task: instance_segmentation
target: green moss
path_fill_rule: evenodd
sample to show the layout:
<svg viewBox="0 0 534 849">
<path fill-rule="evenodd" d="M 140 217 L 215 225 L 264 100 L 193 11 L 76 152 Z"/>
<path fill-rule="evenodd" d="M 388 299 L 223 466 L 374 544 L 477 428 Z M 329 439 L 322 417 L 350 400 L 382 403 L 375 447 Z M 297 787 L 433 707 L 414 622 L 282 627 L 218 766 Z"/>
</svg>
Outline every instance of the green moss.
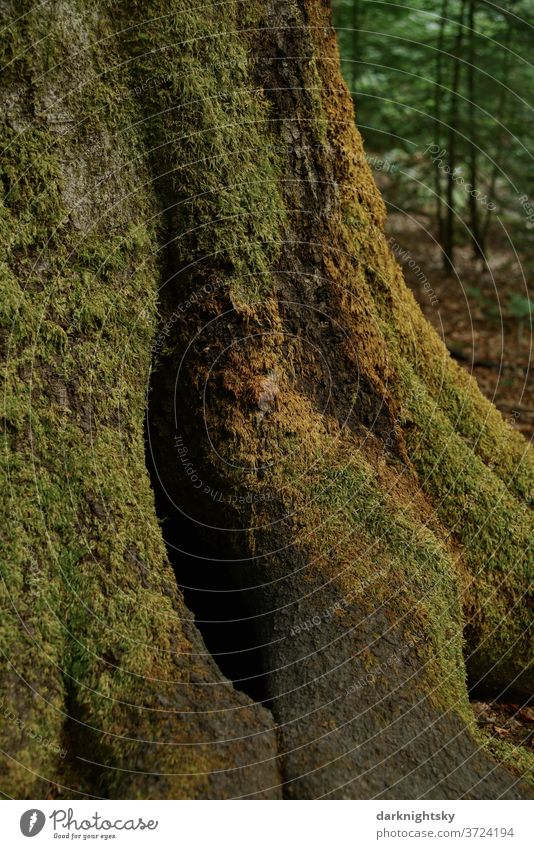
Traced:
<svg viewBox="0 0 534 849">
<path fill-rule="evenodd" d="M 171 15 L 166 4 L 153 1 L 142 9 L 150 23 L 145 28 L 130 28 L 124 41 L 127 52 L 138 57 L 130 65 L 133 89 L 143 93 L 144 120 L 140 128 L 152 152 L 155 184 L 173 233 L 178 233 L 172 244 L 177 263 L 191 268 L 190 274 L 208 278 L 212 268 L 224 269 L 234 305 L 247 304 L 270 291 L 269 271 L 279 249 L 280 232 L 284 222 L 284 208 L 278 186 L 281 172 L 280 158 L 270 141 L 266 98 L 251 80 L 244 26 L 254 24 L 254 6 L 247 9 L 239 2 L 212 6 L 208 22 L 201 10 L 197 13 L 187 4 L 175 4 Z M 147 30 L 155 49 L 145 50 Z"/>
<path fill-rule="evenodd" d="M 534 451 L 483 396 L 472 378 L 454 362 L 422 315 L 389 250 L 384 235 L 372 227 L 363 235 L 356 233 L 353 242 L 358 255 L 365 244 L 373 245 L 365 254 L 366 278 L 374 307 L 372 313 L 381 330 L 389 355 L 391 393 L 400 413 L 397 420 L 403 431 L 407 454 L 418 475 L 419 483 L 451 540 L 456 542 L 457 571 L 463 575 L 463 598 L 469 666 L 476 678 L 486 674 L 486 683 L 502 688 L 514 678 L 524 690 L 530 690 L 533 677 L 531 649 L 532 627 L 530 611 L 534 573 L 534 525 L 532 507 L 534 491 Z"/>
<path fill-rule="evenodd" d="M 175 717 L 179 686 L 199 671 L 179 617 L 182 611 L 166 558 L 145 465 L 142 427 L 152 344 L 159 320 L 203 281 L 220 284 L 237 311 L 276 323 L 273 269 L 290 226 L 283 184 L 284 171 L 266 97 L 254 83 L 248 56 L 262 4 L 222 3 L 198 11 L 185 2 L 109 3 L 89 11 L 82 0 L 61 1 L 44 14 L 34 7 L 8 29 L 3 58 L 12 61 L 4 89 L 11 104 L 0 126 L 1 177 L 7 194 L 0 209 L 0 317 L 7 353 L 2 471 L 7 497 L 1 524 L 4 542 L 1 637 L 9 665 L 8 688 L 17 711 L 42 737 L 71 747 L 71 780 L 76 781 L 77 729 L 64 720 L 67 713 L 87 725 L 80 751 L 102 763 L 99 792 L 116 795 L 131 764 L 168 775 L 162 795 L 194 797 L 205 792 L 207 773 L 228 766 L 208 747 L 188 747 L 187 729 Z M 429 637 L 421 651 L 427 675 L 425 693 L 469 718 L 462 657 L 461 581 L 477 576 L 463 603 L 492 659 L 512 644 L 525 622 L 524 609 L 503 625 L 510 603 L 521 601 L 531 567 L 532 455 L 448 359 L 405 290 L 378 227 L 384 214 L 369 173 L 355 165 L 360 150 L 354 137 L 343 138 L 352 117 L 320 94 L 325 72 L 320 55 L 308 66 L 310 138 L 333 145 L 326 172 L 340 194 L 316 241 L 319 272 L 332 281 L 339 317 L 358 341 L 358 368 L 392 409 L 403 409 L 397 422 L 419 481 L 388 491 L 395 475 L 368 448 L 344 433 L 332 451 L 332 433 L 294 386 L 281 383 L 279 416 L 262 429 L 248 409 L 228 404 L 224 433 L 242 466 L 289 453 L 268 482 L 304 516 L 294 534 L 322 556 L 321 567 L 336 572 L 332 551 L 349 569 L 347 590 L 379 564 L 399 587 L 390 617 Z M 70 771 L 49 748 L 37 744 L 13 722 L 2 729 L 2 745 L 20 761 L 10 763 L 9 793 L 41 796 L 37 773 L 60 782 Z M 236 378 L 238 400 L 252 390 L 259 371 L 277 367 L 282 376 L 287 363 L 273 336 Z M 157 305 L 157 290 L 166 262 L 172 271 L 186 268 Z M 257 475 L 226 471 L 228 481 L 261 490 Z M 519 669 L 527 661 L 523 642 L 513 661 Z M 305 360 L 299 342 L 294 351 L 295 373 Z M 376 587 L 377 597 L 389 600 L 388 583 Z M 439 522 L 431 517 L 423 492 L 438 511 Z M 450 535 L 458 542 L 459 564 L 455 561 Z M 131 779 L 129 794 L 138 795 L 140 785 Z M 143 739 L 158 743 L 148 755 Z M 144 796 L 153 786 L 145 775 Z"/>
<path fill-rule="evenodd" d="M 485 733 L 478 729 L 473 732 L 482 748 L 498 761 L 506 766 L 520 778 L 534 787 L 534 755 L 524 746 L 515 745 Z"/>
<path fill-rule="evenodd" d="M 389 493 L 371 465 L 357 449 L 343 458 L 321 455 L 310 469 L 285 470 L 285 478 L 298 480 L 296 502 L 314 529 L 314 541 L 319 540 L 324 559 L 320 564 L 324 576 L 325 562 L 331 562 L 328 571 L 339 576 L 346 570 L 344 580 L 349 597 L 353 587 L 378 572 L 382 578 L 373 585 L 372 608 L 382 603 L 389 612 L 392 628 L 400 628 L 418 640 L 425 634 L 422 650 L 425 695 L 443 709 L 450 707 L 468 717 L 469 713 L 462 653 L 461 616 L 458 575 L 450 553 L 434 530 L 421 521 L 420 507 L 408 501 L 401 507 L 397 493 Z"/>
<path fill-rule="evenodd" d="M 409 454 L 443 524 L 461 545 L 461 561 L 470 579 L 463 601 L 469 626 L 467 652 L 479 651 L 472 664 L 480 673 L 491 670 L 489 680 L 504 682 L 529 673 L 531 662 L 531 624 L 529 612 L 528 596 L 534 573 L 532 543 L 534 528 L 531 510 L 504 482 L 474 449 L 472 442 L 462 435 L 411 368 L 405 368 L 407 407 L 412 425 L 405 435 Z"/>
<path fill-rule="evenodd" d="M 283 207 L 275 189 L 280 169 L 264 135 L 266 104 L 250 80 L 246 40 L 236 31 L 243 26 L 238 3 L 215 6 L 210 20 L 184 5 L 155 4 L 88 10 L 82 2 L 57 2 L 43 17 L 33 8 L 9 28 L 4 58 L 18 57 L 7 74 L 5 90 L 16 105 L 0 125 L 1 175 L 6 194 L 0 213 L 1 322 L 9 353 L 5 377 L 5 431 L 2 471 L 8 496 L 1 524 L 4 534 L 1 640 L 12 666 L 12 702 L 37 734 L 69 749 L 66 761 L 12 724 L 3 729 L 2 747 L 14 755 L 5 789 L 14 795 L 37 796 L 47 792 L 37 777 L 81 786 L 74 756 L 84 752 L 111 767 L 99 776 L 99 792 L 115 795 L 125 778 L 119 767 L 152 757 L 155 772 L 169 773 L 165 792 L 174 797 L 204 795 L 207 774 L 225 765 L 214 748 L 187 747 L 187 729 L 160 706 L 177 704 L 176 689 L 201 662 L 189 659 L 190 646 L 179 620 L 180 605 L 158 525 L 144 459 L 143 420 L 152 344 L 156 331 L 161 232 L 189 233 L 176 239 L 175 250 L 180 262 L 225 269 L 226 285 L 237 302 L 248 303 L 264 296 L 283 218 Z M 88 725 L 84 739 L 64 720 L 67 712 Z M 138 739 L 184 743 L 151 752 Z M 152 75 L 159 82 L 137 99 L 135 88 Z M 20 687 L 17 671 L 25 671 L 28 688 Z M 115 37 L 123 13 L 127 31 Z M 136 780 L 130 780 L 128 793 L 138 794 Z M 157 201 L 168 210 L 161 219 Z M 150 796 L 150 778 L 141 792 Z"/>
</svg>

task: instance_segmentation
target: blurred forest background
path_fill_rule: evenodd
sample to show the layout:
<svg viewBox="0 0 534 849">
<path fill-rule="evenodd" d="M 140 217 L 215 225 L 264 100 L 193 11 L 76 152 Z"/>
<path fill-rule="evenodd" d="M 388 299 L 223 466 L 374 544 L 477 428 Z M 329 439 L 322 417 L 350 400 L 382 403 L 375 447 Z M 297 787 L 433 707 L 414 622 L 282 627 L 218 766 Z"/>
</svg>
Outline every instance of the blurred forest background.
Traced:
<svg viewBox="0 0 534 849">
<path fill-rule="evenodd" d="M 475 375 L 482 389 L 527 438 L 534 436 L 534 383 L 531 376 L 534 255 L 534 174 L 532 154 L 534 127 L 532 96 L 534 89 L 532 0 L 509 0 L 504 7 L 485 0 L 412 0 L 402 3 L 371 0 L 334 0 L 334 22 L 338 32 L 344 75 L 355 102 L 357 122 L 364 137 L 367 156 L 388 207 L 390 243 L 425 314 L 443 338 L 452 354 Z"/>
</svg>

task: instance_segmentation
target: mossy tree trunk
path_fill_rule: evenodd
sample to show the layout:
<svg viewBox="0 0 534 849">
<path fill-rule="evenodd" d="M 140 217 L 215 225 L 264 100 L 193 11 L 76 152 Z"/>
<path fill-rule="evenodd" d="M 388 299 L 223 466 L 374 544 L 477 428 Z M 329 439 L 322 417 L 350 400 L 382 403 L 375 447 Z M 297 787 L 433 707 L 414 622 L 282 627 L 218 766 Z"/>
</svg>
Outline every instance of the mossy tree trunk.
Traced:
<svg viewBox="0 0 534 849">
<path fill-rule="evenodd" d="M 527 594 L 532 575 L 533 452 L 451 360 L 406 288 L 384 237 L 385 210 L 363 153 L 339 64 L 327 3 L 312 0 L 217 4 L 196 9 L 181 0 L 88 4 L 83 0 L 57 0 L 43 7 L 2 1 L 9 24 L 3 35 L 1 266 L 3 342 L 6 362 L 4 398 L 6 519 L 2 524 L 3 792 L 13 796 L 209 797 L 519 797 L 527 794 L 528 757 L 476 737 L 465 675 L 495 694 L 506 690 L 520 700 L 533 694 Z M 179 581 L 217 586 L 221 620 L 241 608 L 240 638 L 257 648 L 233 666 L 261 676 L 262 705 L 223 677 L 178 589 L 169 556 Z"/>
</svg>

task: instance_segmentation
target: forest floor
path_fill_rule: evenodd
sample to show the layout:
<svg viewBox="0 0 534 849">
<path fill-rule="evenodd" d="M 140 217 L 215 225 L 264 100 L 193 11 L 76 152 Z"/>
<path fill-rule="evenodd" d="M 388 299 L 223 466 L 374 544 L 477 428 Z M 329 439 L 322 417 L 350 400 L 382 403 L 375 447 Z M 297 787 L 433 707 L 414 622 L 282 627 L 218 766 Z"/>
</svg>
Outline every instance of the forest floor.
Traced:
<svg viewBox="0 0 534 849">
<path fill-rule="evenodd" d="M 501 411 L 505 417 L 530 440 L 534 440 L 534 336 L 528 306 L 528 276 L 532 282 L 532 266 L 528 267 L 524 256 L 519 256 L 510 245 L 492 245 L 486 266 L 474 261 L 470 247 L 457 247 L 455 259 L 456 275 L 448 278 L 442 268 L 441 251 L 421 219 L 402 214 L 389 216 L 388 230 L 394 252 L 405 273 L 406 279 L 428 320 L 435 328 L 453 355 L 477 380 L 482 391 Z M 530 300 L 534 297 L 530 289 Z"/>
<path fill-rule="evenodd" d="M 525 707 L 515 704 L 492 702 L 472 701 L 472 706 L 478 725 L 492 736 L 500 738 L 512 744 L 534 749 L 534 707 Z"/>
</svg>

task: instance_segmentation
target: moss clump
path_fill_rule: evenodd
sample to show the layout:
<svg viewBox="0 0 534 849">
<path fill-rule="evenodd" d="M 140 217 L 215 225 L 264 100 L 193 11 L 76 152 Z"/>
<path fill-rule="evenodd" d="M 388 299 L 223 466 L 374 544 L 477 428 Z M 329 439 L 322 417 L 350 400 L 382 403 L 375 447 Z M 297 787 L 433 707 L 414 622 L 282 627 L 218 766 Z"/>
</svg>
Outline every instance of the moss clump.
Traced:
<svg viewBox="0 0 534 849">
<path fill-rule="evenodd" d="M 257 24 L 258 8 L 238 2 L 213 5 L 208 18 L 185 3 L 173 3 L 171 13 L 167 4 L 156 0 L 138 8 L 142 26 L 129 26 L 124 39 L 133 90 L 142 93 L 143 122 L 138 126 L 152 155 L 153 180 L 164 211 L 164 225 L 169 236 L 168 246 L 176 268 L 182 268 L 181 295 L 185 295 L 185 278 L 206 280 L 216 269 L 219 276 L 223 270 L 234 304 L 246 303 L 268 293 L 272 285 L 268 273 L 276 256 L 285 214 L 279 191 L 280 156 L 266 138 L 268 116 L 265 95 L 252 81 L 249 61 L 250 39 Z"/>
<path fill-rule="evenodd" d="M 504 764 L 521 779 L 534 786 L 534 756 L 525 746 L 515 745 L 510 743 L 476 729 L 473 732 L 477 738 L 482 748 L 498 761 Z"/>
</svg>

